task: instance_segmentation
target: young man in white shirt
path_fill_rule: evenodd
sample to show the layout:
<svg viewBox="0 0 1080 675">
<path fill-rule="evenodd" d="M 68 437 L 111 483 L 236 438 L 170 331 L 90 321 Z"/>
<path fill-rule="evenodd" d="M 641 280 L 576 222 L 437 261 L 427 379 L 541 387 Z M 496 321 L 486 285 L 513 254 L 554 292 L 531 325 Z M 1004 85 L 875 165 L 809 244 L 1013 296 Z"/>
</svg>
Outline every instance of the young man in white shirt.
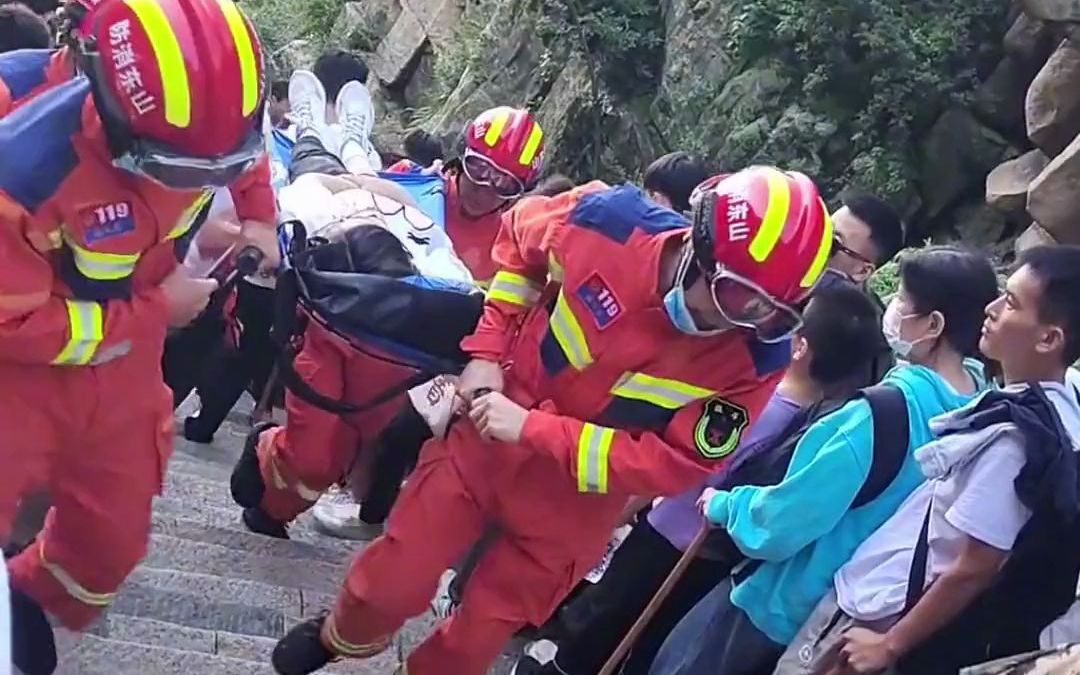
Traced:
<svg viewBox="0 0 1080 675">
<path fill-rule="evenodd" d="M 955 619 L 995 582 L 1032 512 L 1017 493 L 1015 483 L 1029 456 L 1017 425 L 1004 425 L 946 435 L 920 449 L 915 455 L 929 480 L 909 497 L 893 517 L 859 547 L 854 556 L 835 576 L 835 587 L 814 612 L 780 660 L 776 675 L 884 672 Z M 1080 307 L 1074 302 L 1080 291 L 1080 247 L 1040 247 L 1029 252 L 999 298 L 989 305 L 980 348 L 986 356 L 1001 362 L 1008 390 L 1022 391 L 1029 382 L 1038 382 L 1056 411 L 1074 450 L 1080 441 L 1080 408 L 1075 390 L 1066 384 L 1066 368 L 1080 356 Z M 927 542 L 923 586 L 909 594 L 909 579 L 918 575 L 915 559 L 916 544 L 925 535 Z M 945 430 L 964 410 L 934 419 L 930 426 Z"/>
</svg>

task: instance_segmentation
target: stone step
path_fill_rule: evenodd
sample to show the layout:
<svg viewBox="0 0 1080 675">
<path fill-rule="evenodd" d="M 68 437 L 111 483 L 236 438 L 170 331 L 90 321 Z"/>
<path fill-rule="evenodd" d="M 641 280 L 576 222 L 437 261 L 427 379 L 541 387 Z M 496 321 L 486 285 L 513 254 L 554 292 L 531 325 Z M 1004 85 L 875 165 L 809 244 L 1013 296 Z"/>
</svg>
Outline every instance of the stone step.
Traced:
<svg viewBox="0 0 1080 675">
<path fill-rule="evenodd" d="M 147 567 L 193 572 L 233 579 L 254 581 L 270 585 L 329 593 L 335 593 L 344 576 L 345 566 L 308 560 L 300 561 L 279 558 L 272 556 L 247 553 L 223 546 L 198 542 L 160 534 L 151 534 L 149 552 L 144 562 Z"/>
<path fill-rule="evenodd" d="M 353 554 L 352 547 L 343 542 L 327 538 L 326 542 L 313 543 L 300 540 L 280 540 L 236 528 L 234 522 L 232 527 L 221 527 L 212 524 L 205 519 L 178 517 L 155 513 L 152 520 L 153 532 L 191 541 L 212 544 L 245 552 L 293 560 L 309 560 L 334 564 L 342 564 L 350 560 Z"/>
<path fill-rule="evenodd" d="M 188 454 L 175 451 L 169 463 L 168 475 L 179 474 L 186 476 L 194 476 L 220 483 L 227 492 L 232 469 L 232 466 L 221 463 L 215 463 L 194 457 Z"/>
<path fill-rule="evenodd" d="M 103 638 L 92 634 L 84 635 L 75 648 L 63 656 L 56 675 L 187 675 L 194 672 L 203 675 L 275 675 L 274 669 L 266 662 L 262 663 L 217 655 Z"/>
</svg>

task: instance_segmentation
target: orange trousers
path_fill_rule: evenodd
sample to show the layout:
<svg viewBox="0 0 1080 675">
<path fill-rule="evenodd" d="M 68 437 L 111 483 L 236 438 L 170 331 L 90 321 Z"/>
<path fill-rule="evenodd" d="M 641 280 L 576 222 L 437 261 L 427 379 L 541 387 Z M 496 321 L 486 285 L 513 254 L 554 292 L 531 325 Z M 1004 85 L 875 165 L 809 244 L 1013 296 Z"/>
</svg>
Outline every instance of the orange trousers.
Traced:
<svg viewBox="0 0 1080 675">
<path fill-rule="evenodd" d="M 21 497 L 44 487 L 53 501 L 43 530 L 31 546 L 8 562 L 13 585 L 23 590 L 70 630 L 82 630 L 106 608 L 124 579 L 145 555 L 151 522 L 152 499 L 161 491 L 164 472 L 173 447 L 172 398 L 160 375 L 160 348 L 137 352 L 100 366 L 58 367 L 0 364 L 0 539 L 7 540 Z"/>
<path fill-rule="evenodd" d="M 385 533 L 365 550 L 352 564 L 322 637 L 330 649 L 345 656 L 364 657 L 379 652 L 408 618 L 426 612 L 443 572 L 462 558 L 486 530 L 494 528 L 496 534 L 467 583 L 460 608 L 407 658 L 409 675 L 484 675 L 512 635 L 526 624 L 541 625 L 602 554 L 625 503 L 625 497 L 578 494 L 575 481 L 551 458 L 520 446 L 483 441 L 468 421 L 454 423 L 446 440 L 434 439 L 425 445 L 418 464 L 391 513 Z"/>
<path fill-rule="evenodd" d="M 287 425 L 268 429 L 260 435 L 257 449 L 265 490 L 260 508 L 278 522 L 289 522 L 312 506 L 323 492 L 346 475 L 354 463 L 374 459 L 361 451 L 364 447 L 374 441 L 405 403 L 404 393 L 368 411 L 345 417 L 320 409 L 287 391 L 286 398 Z M 294 362 L 296 373 L 317 391 L 329 397 L 362 405 L 387 389 L 403 382 L 416 371 L 379 358 L 372 348 L 367 356 L 312 320 L 305 331 L 303 345 Z M 353 475 L 364 478 L 362 465 Z"/>
</svg>

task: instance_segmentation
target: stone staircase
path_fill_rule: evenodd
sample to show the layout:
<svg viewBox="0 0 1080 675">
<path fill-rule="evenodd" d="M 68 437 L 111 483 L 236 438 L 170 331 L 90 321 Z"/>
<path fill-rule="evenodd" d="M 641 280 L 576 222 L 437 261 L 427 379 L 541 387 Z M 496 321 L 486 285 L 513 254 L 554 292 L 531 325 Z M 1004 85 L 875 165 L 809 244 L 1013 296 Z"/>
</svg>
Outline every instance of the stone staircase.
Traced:
<svg viewBox="0 0 1080 675">
<path fill-rule="evenodd" d="M 247 429 L 239 414 L 225 422 L 212 445 L 195 445 L 178 436 L 163 495 L 156 501 L 148 556 L 128 580 L 107 615 L 82 637 L 58 630 L 59 675 L 161 675 L 197 673 L 201 675 L 275 675 L 268 658 L 278 638 L 301 617 L 308 617 L 331 605 L 351 557 L 362 545 L 323 536 L 315 531 L 308 513 L 290 529 L 291 541 L 281 541 L 246 532 L 228 490 L 229 475 Z M 397 647 L 371 660 L 336 663 L 321 671 L 333 675 L 390 675 L 397 666 L 399 653 L 405 654 L 431 631 L 435 619 L 429 615 L 412 620 L 399 635 Z M 509 673 L 508 656 L 492 670 L 492 675 Z"/>
</svg>

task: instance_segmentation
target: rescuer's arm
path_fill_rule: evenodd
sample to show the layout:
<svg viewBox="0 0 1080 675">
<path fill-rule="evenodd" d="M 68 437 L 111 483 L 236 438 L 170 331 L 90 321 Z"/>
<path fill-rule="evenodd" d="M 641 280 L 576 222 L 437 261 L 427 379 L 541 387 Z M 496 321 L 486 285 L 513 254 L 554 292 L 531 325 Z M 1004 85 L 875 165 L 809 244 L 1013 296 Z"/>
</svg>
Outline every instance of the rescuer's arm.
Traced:
<svg viewBox="0 0 1080 675">
<path fill-rule="evenodd" d="M 164 293 L 157 288 L 124 300 L 95 302 L 66 299 L 53 294 L 54 272 L 47 258 L 32 245 L 28 236 L 29 217 L 22 209 L 0 194 L 0 360 L 25 364 L 86 365 L 111 360 L 147 344 L 158 350 L 165 335 L 168 309 Z"/>
</svg>

